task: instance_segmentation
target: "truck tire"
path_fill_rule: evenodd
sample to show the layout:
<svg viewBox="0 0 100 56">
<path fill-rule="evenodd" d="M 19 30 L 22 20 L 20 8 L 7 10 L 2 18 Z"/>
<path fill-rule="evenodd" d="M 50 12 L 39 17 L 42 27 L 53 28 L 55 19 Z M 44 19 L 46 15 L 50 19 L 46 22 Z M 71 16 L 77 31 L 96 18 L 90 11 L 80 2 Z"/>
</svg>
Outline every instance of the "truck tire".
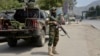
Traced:
<svg viewBox="0 0 100 56">
<path fill-rule="evenodd" d="M 17 43 L 17 39 L 12 38 L 8 38 L 7 41 L 9 46 L 12 47 L 16 47 Z"/>
<path fill-rule="evenodd" d="M 45 34 L 44 30 L 41 30 L 40 35 L 37 40 L 37 46 L 40 47 L 44 46 L 45 42 Z"/>
</svg>

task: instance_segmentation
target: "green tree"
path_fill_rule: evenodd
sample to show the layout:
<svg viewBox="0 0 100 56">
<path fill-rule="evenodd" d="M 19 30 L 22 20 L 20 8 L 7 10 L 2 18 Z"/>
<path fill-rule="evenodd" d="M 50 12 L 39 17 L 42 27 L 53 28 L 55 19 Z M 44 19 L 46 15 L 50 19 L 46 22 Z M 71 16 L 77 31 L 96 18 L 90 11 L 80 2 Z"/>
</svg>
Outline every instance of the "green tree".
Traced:
<svg viewBox="0 0 100 56">
<path fill-rule="evenodd" d="M 90 7 L 86 14 L 86 17 L 91 17 L 95 16 L 95 8 L 94 7 Z"/>
<path fill-rule="evenodd" d="M 100 16 L 100 6 L 98 5 L 97 5 L 95 10 L 96 12 L 96 16 Z"/>
<path fill-rule="evenodd" d="M 58 7 L 62 6 L 62 4 L 64 0 L 38 0 L 37 3 L 41 9 L 50 9 L 52 7 Z"/>
<path fill-rule="evenodd" d="M 95 17 L 100 16 L 100 6 L 98 5 L 94 8 L 95 7 L 90 7 L 86 14 L 86 17 Z"/>
<path fill-rule="evenodd" d="M 22 4 L 20 3 L 16 0 L 0 0 L 0 10 L 9 10 L 10 9 L 22 7 Z"/>
</svg>

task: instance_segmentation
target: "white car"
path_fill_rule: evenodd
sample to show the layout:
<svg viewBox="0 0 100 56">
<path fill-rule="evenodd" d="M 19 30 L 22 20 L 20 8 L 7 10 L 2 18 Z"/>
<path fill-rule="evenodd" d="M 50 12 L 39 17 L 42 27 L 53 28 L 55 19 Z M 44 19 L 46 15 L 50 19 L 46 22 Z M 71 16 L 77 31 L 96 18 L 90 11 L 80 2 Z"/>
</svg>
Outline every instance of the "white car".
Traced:
<svg viewBox="0 0 100 56">
<path fill-rule="evenodd" d="M 75 17 L 69 17 L 70 22 L 71 21 L 75 21 Z"/>
</svg>

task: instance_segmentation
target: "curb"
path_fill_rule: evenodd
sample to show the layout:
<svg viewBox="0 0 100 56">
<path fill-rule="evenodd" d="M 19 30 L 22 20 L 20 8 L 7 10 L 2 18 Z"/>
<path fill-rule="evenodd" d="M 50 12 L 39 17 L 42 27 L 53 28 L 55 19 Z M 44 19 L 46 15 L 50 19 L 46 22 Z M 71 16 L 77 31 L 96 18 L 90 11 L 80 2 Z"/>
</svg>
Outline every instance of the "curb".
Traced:
<svg viewBox="0 0 100 56">
<path fill-rule="evenodd" d="M 89 25 L 92 27 L 97 30 L 100 30 L 100 29 L 99 29 L 93 25 Z"/>
</svg>

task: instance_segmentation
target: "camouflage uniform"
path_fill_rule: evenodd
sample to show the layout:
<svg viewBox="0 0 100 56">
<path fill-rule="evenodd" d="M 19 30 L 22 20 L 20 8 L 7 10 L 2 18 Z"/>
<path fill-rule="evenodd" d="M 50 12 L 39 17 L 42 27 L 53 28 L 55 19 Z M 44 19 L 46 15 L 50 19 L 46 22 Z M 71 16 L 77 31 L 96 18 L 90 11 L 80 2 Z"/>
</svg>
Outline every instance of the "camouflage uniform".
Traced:
<svg viewBox="0 0 100 56">
<path fill-rule="evenodd" d="M 52 46 L 50 45 L 56 46 L 59 39 L 59 30 L 57 26 L 58 25 L 56 25 L 52 23 L 50 23 L 49 26 L 49 41 L 48 46 Z M 50 21 L 52 21 L 51 19 Z"/>
<path fill-rule="evenodd" d="M 56 50 L 55 49 L 59 39 L 59 30 L 56 24 L 52 23 L 49 23 L 49 41 L 48 45 L 49 49 L 48 48 L 49 52 L 49 55 L 52 56 L 54 55 L 52 54 L 57 54 Z M 53 22 L 56 21 L 54 22 L 58 21 L 58 19 L 56 15 L 56 12 L 53 12 L 51 9 L 50 14 L 51 12 L 50 19 L 50 20 L 48 21 Z M 55 11 L 56 11 L 56 10 L 55 9 Z M 53 19 L 54 19 L 54 20 L 53 21 Z"/>
</svg>

